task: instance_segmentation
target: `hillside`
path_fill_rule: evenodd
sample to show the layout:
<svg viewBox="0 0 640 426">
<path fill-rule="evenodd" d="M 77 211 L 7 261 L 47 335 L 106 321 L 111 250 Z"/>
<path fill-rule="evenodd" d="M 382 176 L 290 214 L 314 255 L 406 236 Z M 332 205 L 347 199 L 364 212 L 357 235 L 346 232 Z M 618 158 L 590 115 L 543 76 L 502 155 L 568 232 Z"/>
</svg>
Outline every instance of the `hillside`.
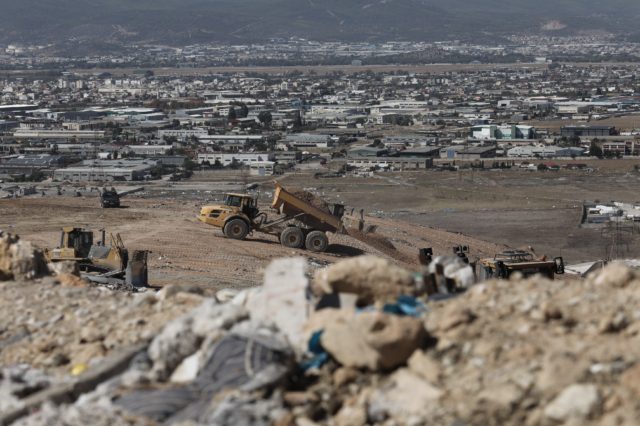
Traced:
<svg viewBox="0 0 640 426">
<path fill-rule="evenodd" d="M 266 38 L 294 36 L 322 40 L 394 40 L 497 39 L 513 33 L 551 31 L 566 33 L 600 30 L 623 32 L 640 16 L 640 3 L 630 0 L 615 0 L 604 2 L 589 0 L 543 0 L 536 2 L 525 0 L 481 0 L 477 1 L 453 0 L 356 0 L 348 2 L 333 0 L 308 0 L 304 2 L 289 0 L 142 0 L 131 3 L 121 0 L 62 0 L 54 3 L 31 0 L 16 1 L 2 0 L 0 4 L 3 12 L 0 16 L 0 42 L 58 42 L 70 39 L 91 40 L 136 41 L 181 44 L 205 41 L 241 42 L 262 40 Z"/>
</svg>

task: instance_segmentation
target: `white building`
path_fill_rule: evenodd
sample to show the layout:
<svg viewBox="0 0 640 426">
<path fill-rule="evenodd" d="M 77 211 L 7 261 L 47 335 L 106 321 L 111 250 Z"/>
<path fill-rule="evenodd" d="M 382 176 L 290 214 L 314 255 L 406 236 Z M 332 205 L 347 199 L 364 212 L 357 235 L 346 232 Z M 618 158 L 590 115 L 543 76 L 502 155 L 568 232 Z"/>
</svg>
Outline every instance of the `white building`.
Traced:
<svg viewBox="0 0 640 426">
<path fill-rule="evenodd" d="M 208 153 L 198 154 L 198 164 L 209 163 L 211 166 L 217 162 L 223 166 L 230 166 L 234 161 L 246 165 L 268 161 L 274 161 L 274 153 L 217 153 Z"/>
<path fill-rule="evenodd" d="M 519 157 L 526 158 L 541 157 L 545 158 L 560 157 L 571 157 L 583 155 L 585 151 L 585 148 L 572 147 L 542 146 L 520 146 L 509 149 L 507 152 L 507 157 Z"/>
<path fill-rule="evenodd" d="M 146 156 L 150 156 L 165 155 L 169 153 L 173 147 L 172 145 L 126 145 L 126 150 L 136 155 Z"/>
<path fill-rule="evenodd" d="M 276 163 L 272 161 L 258 161 L 250 163 L 250 168 L 250 175 L 259 176 L 270 176 L 274 174 L 274 168 Z"/>
<path fill-rule="evenodd" d="M 199 139 L 208 137 L 209 135 L 207 130 L 203 129 L 175 129 L 177 130 L 169 129 L 164 129 L 162 130 L 158 130 L 157 135 L 159 139 L 162 139 L 170 137 L 175 137 L 179 141 L 185 141 L 190 138 L 195 137 Z"/>
<path fill-rule="evenodd" d="M 486 140 L 515 139 L 535 139 L 536 135 L 535 129 L 531 126 L 517 125 L 481 125 L 472 127 L 471 131 L 473 139 Z"/>
</svg>

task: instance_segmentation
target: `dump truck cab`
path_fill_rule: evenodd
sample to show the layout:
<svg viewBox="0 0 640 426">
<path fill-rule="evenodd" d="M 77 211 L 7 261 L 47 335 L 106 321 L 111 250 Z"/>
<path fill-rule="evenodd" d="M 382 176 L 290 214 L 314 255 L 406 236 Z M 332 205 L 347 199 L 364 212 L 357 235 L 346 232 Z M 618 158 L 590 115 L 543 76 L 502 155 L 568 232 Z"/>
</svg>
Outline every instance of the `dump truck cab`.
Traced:
<svg viewBox="0 0 640 426">
<path fill-rule="evenodd" d="M 564 262 L 562 257 L 557 257 L 551 260 L 546 259 L 546 257 L 538 258 L 532 253 L 522 250 L 507 250 L 496 255 L 492 258 L 481 259 L 477 265 L 477 276 L 480 281 L 494 278 L 503 279 L 508 279 L 513 273 L 517 272 L 527 277 L 539 274 L 553 280 L 556 274 L 564 274 Z"/>
<path fill-rule="evenodd" d="M 227 193 L 224 196 L 223 203 L 219 205 L 211 205 L 202 207 L 198 219 L 202 222 L 222 229 L 226 236 L 235 239 L 243 239 L 250 232 L 254 220 L 259 213 L 256 198 L 249 194 Z"/>
</svg>

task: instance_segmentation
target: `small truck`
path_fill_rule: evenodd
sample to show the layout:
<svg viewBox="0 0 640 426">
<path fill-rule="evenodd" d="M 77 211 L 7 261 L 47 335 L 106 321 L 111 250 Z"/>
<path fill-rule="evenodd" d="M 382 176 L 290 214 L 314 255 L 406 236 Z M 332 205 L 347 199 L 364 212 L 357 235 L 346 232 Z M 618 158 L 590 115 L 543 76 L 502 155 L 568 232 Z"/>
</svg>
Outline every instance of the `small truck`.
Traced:
<svg viewBox="0 0 640 426">
<path fill-rule="evenodd" d="M 288 191 L 276 182 L 271 208 L 279 213 L 277 218 L 270 220 L 267 214 L 259 209 L 256 198 L 249 194 L 226 193 L 222 204 L 202 207 L 197 220 L 221 229 L 226 237 L 241 240 L 254 231 L 278 236 L 280 242 L 283 246 L 291 248 L 304 248 L 316 252 L 325 252 L 329 244 L 327 233 L 344 233 L 344 226 L 342 219 L 344 212 L 343 204 L 325 205 L 319 205 L 293 192 Z"/>
<path fill-rule="evenodd" d="M 111 190 L 107 190 L 106 188 L 101 191 L 100 196 L 101 208 L 116 208 L 120 207 L 120 197 L 117 191 L 113 187 Z"/>
</svg>

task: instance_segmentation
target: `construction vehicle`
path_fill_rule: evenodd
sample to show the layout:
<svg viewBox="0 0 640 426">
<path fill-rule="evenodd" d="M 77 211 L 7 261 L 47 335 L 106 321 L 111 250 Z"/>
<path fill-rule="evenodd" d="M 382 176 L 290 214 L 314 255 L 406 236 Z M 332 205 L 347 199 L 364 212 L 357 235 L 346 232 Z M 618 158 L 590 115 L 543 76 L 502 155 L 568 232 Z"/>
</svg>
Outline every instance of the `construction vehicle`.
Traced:
<svg viewBox="0 0 640 426">
<path fill-rule="evenodd" d="M 271 208 L 279 213 L 280 217 L 274 220 L 269 220 L 267 214 L 259 209 L 256 198 L 249 194 L 226 193 L 222 205 L 205 206 L 201 208 L 198 220 L 221 229 L 226 237 L 241 240 L 254 231 L 278 236 L 279 240 L 283 246 L 291 248 L 306 248 L 315 252 L 324 252 L 328 246 L 327 232 L 338 233 L 344 232 L 344 225 L 342 219 L 345 207 L 341 204 L 334 204 L 325 210 L 289 191 L 276 182 Z"/>
<path fill-rule="evenodd" d="M 109 191 L 104 187 L 100 194 L 100 200 L 102 208 L 116 208 L 120 207 L 120 197 L 117 191 L 112 187 Z"/>
<path fill-rule="evenodd" d="M 480 259 L 476 268 L 476 273 L 478 281 L 482 281 L 493 278 L 506 279 L 510 277 L 513 273 L 517 272 L 526 277 L 539 274 L 553 280 L 556 274 L 564 274 L 564 261 L 562 257 L 557 257 L 552 260 L 548 260 L 545 256 L 537 257 L 531 252 L 523 250 L 507 250 L 498 254 L 491 258 Z"/>
<path fill-rule="evenodd" d="M 76 261 L 83 277 L 97 283 L 112 284 L 121 284 L 125 283 L 137 287 L 147 286 L 148 280 L 147 258 L 149 252 L 142 250 L 133 251 L 131 258 L 119 234 L 109 234 L 109 244 L 107 245 L 105 230 L 101 230 L 101 241 L 94 241 L 94 232 L 82 228 L 70 227 L 64 227 L 61 232 L 59 246 L 53 249 L 45 249 L 45 256 L 49 262 Z"/>
</svg>

